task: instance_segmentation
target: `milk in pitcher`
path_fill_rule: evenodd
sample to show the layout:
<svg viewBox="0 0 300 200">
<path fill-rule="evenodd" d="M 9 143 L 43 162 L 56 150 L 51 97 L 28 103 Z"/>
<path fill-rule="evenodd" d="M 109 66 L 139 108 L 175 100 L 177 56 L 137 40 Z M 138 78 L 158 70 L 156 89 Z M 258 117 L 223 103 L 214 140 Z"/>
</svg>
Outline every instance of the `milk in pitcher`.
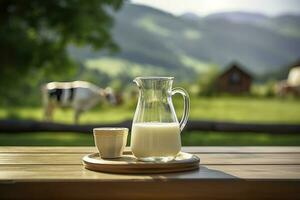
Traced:
<svg viewBox="0 0 300 200">
<path fill-rule="evenodd" d="M 172 88 L 172 85 L 174 77 L 138 77 L 133 80 L 137 84 L 139 91 L 139 96 L 132 124 L 131 141 L 131 149 L 134 156 L 139 160 L 147 162 L 167 162 L 175 159 L 181 148 L 181 137 L 180 135 L 187 122 L 189 114 L 190 105 L 188 93 L 182 88 Z M 183 115 L 180 121 L 177 118 L 175 110 L 173 105 L 172 98 L 174 94 L 179 94 L 183 96 L 184 104 Z"/>
<path fill-rule="evenodd" d="M 144 122 L 146 123 L 137 123 L 133 124 L 132 131 L 131 146 L 133 154 L 137 157 L 141 159 L 149 157 L 159 157 L 174 158 L 179 152 L 181 148 L 180 130 L 179 123 L 173 122 L 175 123 Z"/>
</svg>

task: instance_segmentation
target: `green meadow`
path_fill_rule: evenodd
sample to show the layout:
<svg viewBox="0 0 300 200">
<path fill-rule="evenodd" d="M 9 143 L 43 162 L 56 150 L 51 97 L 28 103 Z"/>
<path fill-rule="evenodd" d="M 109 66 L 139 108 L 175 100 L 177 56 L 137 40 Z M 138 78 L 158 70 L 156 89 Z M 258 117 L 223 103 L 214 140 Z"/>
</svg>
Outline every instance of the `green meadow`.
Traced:
<svg viewBox="0 0 300 200">
<path fill-rule="evenodd" d="M 299 99 L 260 98 L 250 97 L 199 97 L 191 96 L 191 102 L 190 119 L 209 120 L 231 121 L 238 122 L 272 123 L 300 123 L 300 103 Z M 135 105 L 136 101 L 120 106 L 114 107 L 110 105 L 106 104 L 97 107 L 85 113 L 81 116 L 80 123 L 89 123 L 116 122 L 128 119 L 132 119 L 135 109 Z M 29 119 L 42 120 L 43 115 L 43 111 L 41 107 L 13 107 L 9 108 L 0 108 L 0 118 Z M 73 111 L 70 109 L 63 109 L 59 108 L 55 110 L 54 117 L 54 122 L 73 123 Z M 182 111 L 182 101 L 180 97 L 176 96 L 174 99 L 174 106 L 179 118 Z"/>
<path fill-rule="evenodd" d="M 191 97 L 191 106 L 190 119 L 224 121 L 262 123 L 271 123 L 300 124 L 300 99 L 257 98 L 251 97 L 222 97 Z M 182 138 L 183 145 L 277 145 L 300 145 L 300 135 L 273 135 L 266 133 L 237 133 L 205 132 L 199 131 L 187 132 L 183 131 Z M 93 140 L 92 133 L 52 133 L 45 132 L 41 133 L 16 133 L 12 134 L 6 133 L 0 133 L 0 145 L 93 145 Z M 113 123 L 128 119 L 132 119 L 135 109 L 135 102 L 115 107 L 110 105 L 106 105 L 99 106 L 83 114 L 80 121 L 81 124 L 92 123 Z M 13 108 L 0 108 L 0 119 L 10 118 L 13 119 L 27 119 L 42 120 L 43 114 L 43 110 L 39 107 L 17 107 Z M 54 121 L 62 123 L 72 123 L 73 119 L 73 111 L 70 109 L 61 109 L 59 108 L 55 110 Z M 179 117 L 182 111 L 182 103 L 180 97 L 174 97 L 174 103 Z"/>
</svg>

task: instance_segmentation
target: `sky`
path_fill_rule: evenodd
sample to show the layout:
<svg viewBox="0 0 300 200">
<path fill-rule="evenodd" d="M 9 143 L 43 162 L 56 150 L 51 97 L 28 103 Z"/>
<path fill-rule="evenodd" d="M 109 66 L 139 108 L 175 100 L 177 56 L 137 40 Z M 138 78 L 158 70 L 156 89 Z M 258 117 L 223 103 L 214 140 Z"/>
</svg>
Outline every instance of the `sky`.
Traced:
<svg viewBox="0 0 300 200">
<path fill-rule="evenodd" d="M 237 11 L 241 11 L 256 12 L 272 16 L 289 13 L 293 13 L 300 14 L 300 0 L 131 0 L 131 2 L 139 4 L 147 5 L 162 10 L 169 12 L 175 15 L 180 15 L 187 12 L 191 12 L 200 15 L 207 15 L 213 13 L 220 12 Z"/>
</svg>

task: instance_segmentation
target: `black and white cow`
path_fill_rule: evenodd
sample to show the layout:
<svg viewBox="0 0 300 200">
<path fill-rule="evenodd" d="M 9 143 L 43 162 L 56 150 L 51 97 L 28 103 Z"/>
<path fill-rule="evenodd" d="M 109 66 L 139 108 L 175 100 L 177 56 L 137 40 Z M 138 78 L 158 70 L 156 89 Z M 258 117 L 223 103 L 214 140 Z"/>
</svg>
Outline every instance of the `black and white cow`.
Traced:
<svg viewBox="0 0 300 200">
<path fill-rule="evenodd" d="M 42 88 L 44 108 L 44 116 L 46 121 L 51 121 L 53 116 L 53 111 L 56 106 L 67 107 L 72 107 L 75 111 L 74 119 L 75 123 L 78 123 L 79 119 L 81 113 L 88 110 L 97 104 L 101 100 L 108 100 L 112 104 L 116 104 L 116 99 L 112 89 L 108 88 L 104 89 L 100 88 L 95 85 L 88 82 L 80 81 L 75 81 L 73 82 L 52 82 L 45 84 Z"/>
</svg>

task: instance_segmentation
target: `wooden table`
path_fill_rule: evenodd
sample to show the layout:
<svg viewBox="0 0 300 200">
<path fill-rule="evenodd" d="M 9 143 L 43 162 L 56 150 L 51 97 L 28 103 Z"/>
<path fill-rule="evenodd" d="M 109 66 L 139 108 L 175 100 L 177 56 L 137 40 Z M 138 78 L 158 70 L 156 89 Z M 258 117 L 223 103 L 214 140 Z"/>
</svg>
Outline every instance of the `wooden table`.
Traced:
<svg viewBox="0 0 300 200">
<path fill-rule="evenodd" d="M 148 175 L 130 175 L 112 174 L 95 172 L 84 169 L 80 159 L 86 154 L 96 151 L 94 147 L 0 147 L 0 199 L 19 198 L 39 199 L 44 198 L 52 199 L 56 198 L 65 199 L 71 198 L 76 199 L 163 199 L 267 199 L 300 199 L 300 147 L 184 147 L 183 151 L 197 154 L 201 160 L 200 170 L 179 173 Z"/>
</svg>

